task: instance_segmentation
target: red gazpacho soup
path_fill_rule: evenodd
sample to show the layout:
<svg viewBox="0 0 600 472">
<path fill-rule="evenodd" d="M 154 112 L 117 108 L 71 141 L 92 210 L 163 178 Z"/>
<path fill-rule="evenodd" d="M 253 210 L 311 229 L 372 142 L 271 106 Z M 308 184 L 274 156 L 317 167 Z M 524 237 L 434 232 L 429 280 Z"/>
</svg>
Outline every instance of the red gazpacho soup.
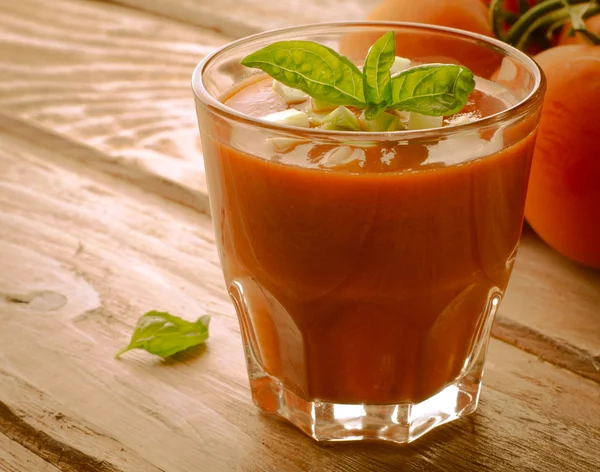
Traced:
<svg viewBox="0 0 600 472">
<path fill-rule="evenodd" d="M 227 283 L 234 296 L 245 333 L 265 371 L 302 399 L 339 403 L 390 404 L 423 402 L 460 377 L 474 356 L 473 351 L 507 285 L 519 241 L 534 134 L 513 138 L 500 130 L 492 134 L 475 130 L 460 137 L 405 142 L 397 132 L 387 140 L 362 144 L 326 143 L 313 139 L 269 140 L 251 132 L 237 136 L 225 123 L 204 139 L 203 145 L 220 255 Z M 261 74 L 246 79 L 221 99 L 226 106 L 256 118 L 293 108 L 307 111 L 308 118 L 318 121 L 320 114 L 310 110 L 310 101 L 289 104 L 273 91 L 272 80 Z M 458 113 L 439 120 L 442 128 L 459 125 L 503 111 L 515 103 L 508 91 L 493 83 L 479 78 L 466 106 Z M 237 146 L 243 141 L 252 145 Z"/>
</svg>

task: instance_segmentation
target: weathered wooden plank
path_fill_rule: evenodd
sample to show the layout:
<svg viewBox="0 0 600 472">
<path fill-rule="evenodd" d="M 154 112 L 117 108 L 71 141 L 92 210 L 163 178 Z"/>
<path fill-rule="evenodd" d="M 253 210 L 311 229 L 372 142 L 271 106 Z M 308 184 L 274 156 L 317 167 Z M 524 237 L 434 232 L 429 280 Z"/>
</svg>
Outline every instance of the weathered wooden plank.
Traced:
<svg viewBox="0 0 600 472">
<path fill-rule="evenodd" d="M 34 125 L 23 119 L 7 115 L 0 108 L 0 126 L 9 129 L 14 136 L 33 142 L 38 146 L 51 149 L 57 147 L 61 149 L 60 155 L 56 155 L 55 160 L 66 165 L 81 165 L 87 168 L 97 170 L 133 184 L 137 187 L 146 190 L 170 200 L 193 208 L 198 211 L 208 214 L 209 210 L 208 196 L 206 192 L 172 180 L 141 166 L 130 166 L 121 159 L 111 157 L 96 148 L 63 136 L 51 130 Z"/>
<path fill-rule="evenodd" d="M 531 229 L 526 227 L 512 277 L 507 291 L 507 295 L 501 306 L 500 314 L 513 322 L 526 325 L 561 344 L 568 350 L 570 345 L 587 358 L 590 366 L 600 375 L 600 271 L 586 268 L 571 262 L 553 250 L 537 237 Z"/>
<path fill-rule="evenodd" d="M 0 402 L 0 427 L 4 435 L 28 450 L 37 454 L 39 458 L 48 464 L 58 467 L 62 472 L 94 472 L 100 470 L 104 472 L 118 472 L 117 468 L 107 461 L 94 458 L 82 452 L 59 441 L 29 424 L 2 402 Z M 58 413 L 52 418 L 60 422 L 65 416 Z M 32 470 L 29 466 L 28 470 Z"/>
<path fill-rule="evenodd" d="M 0 433 L 0 470 L 3 472 L 25 472 L 29 471 L 42 472 L 60 472 L 58 469 L 23 447 L 19 443 L 12 441 L 6 436 Z"/>
<path fill-rule="evenodd" d="M 36 440 L 14 432 L 36 430 L 36 437 L 44 436 L 38 456 L 52 459 L 57 443 L 82 454 L 97 470 L 186 472 L 193 469 L 215 472 L 321 470 L 325 472 L 505 470 L 534 471 L 567 470 L 597 470 L 600 466 L 600 386 L 545 362 L 499 341 L 492 341 L 481 408 L 475 416 L 442 428 L 412 446 L 401 448 L 377 445 L 317 445 L 286 424 L 259 413 L 250 403 L 238 326 L 222 281 L 208 217 L 149 193 L 64 156 L 58 140 L 51 149 L 35 143 L 36 128 L 31 128 L 31 139 L 26 139 L 26 129 L 13 133 L 10 118 L 0 124 L 0 274 L 0 357 L 0 401 L 5 407 L 0 432 L 26 446 Z M 148 309 L 166 309 L 190 319 L 207 312 L 214 316 L 208 346 L 179 361 L 161 361 L 137 351 L 120 361 L 113 360 L 114 351 L 125 343 L 137 316 Z M 71 470 L 57 462 L 59 470 Z"/>
<path fill-rule="evenodd" d="M 205 55 L 229 40 L 214 31 L 195 28 L 146 13 L 110 4 L 77 0 L 22 0 L 0 2 L 0 107 L 30 122 L 100 150 L 123 166 L 138 168 L 194 189 L 205 189 L 204 174 L 190 84 L 193 68 Z"/>
<path fill-rule="evenodd" d="M 340 0 L 336 1 L 324 0 L 287 0 L 283 1 L 271 0 L 256 1 L 252 0 L 210 0 L 206 1 L 186 0 L 108 0 L 108 1 L 155 13 L 187 23 L 213 29 L 235 38 L 239 38 L 262 31 L 287 26 L 334 21 L 354 21 L 363 19 L 377 4 L 379 0 Z"/>
</svg>

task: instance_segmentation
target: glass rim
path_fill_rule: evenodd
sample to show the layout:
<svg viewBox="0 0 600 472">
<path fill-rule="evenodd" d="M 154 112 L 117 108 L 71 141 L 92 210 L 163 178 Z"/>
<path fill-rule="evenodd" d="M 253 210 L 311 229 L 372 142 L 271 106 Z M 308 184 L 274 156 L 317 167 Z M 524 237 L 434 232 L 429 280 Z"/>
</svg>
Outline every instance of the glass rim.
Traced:
<svg viewBox="0 0 600 472">
<path fill-rule="evenodd" d="M 380 141 L 393 139 L 406 140 L 433 137 L 438 138 L 500 124 L 513 118 L 525 115 L 531 106 L 542 99 L 546 86 L 546 78 L 541 68 L 530 56 L 510 45 L 494 38 L 471 32 L 454 28 L 410 22 L 376 21 L 354 21 L 352 22 L 333 22 L 313 23 L 269 30 L 244 37 L 221 46 L 206 56 L 196 66 L 192 75 L 192 89 L 196 98 L 215 113 L 229 119 L 267 130 L 321 139 L 328 137 L 335 138 L 358 138 L 362 140 Z M 423 130 L 403 130 L 382 132 L 327 130 L 316 128 L 303 128 L 269 122 L 243 113 L 227 106 L 211 95 L 207 90 L 201 77 L 213 60 L 241 45 L 278 36 L 283 33 L 300 33 L 315 32 L 330 27 L 342 28 L 347 27 L 387 27 L 393 28 L 403 27 L 416 30 L 448 33 L 461 37 L 482 42 L 500 49 L 506 55 L 522 62 L 534 76 L 535 81 L 532 91 L 525 97 L 510 107 L 492 115 L 467 123 Z"/>
</svg>

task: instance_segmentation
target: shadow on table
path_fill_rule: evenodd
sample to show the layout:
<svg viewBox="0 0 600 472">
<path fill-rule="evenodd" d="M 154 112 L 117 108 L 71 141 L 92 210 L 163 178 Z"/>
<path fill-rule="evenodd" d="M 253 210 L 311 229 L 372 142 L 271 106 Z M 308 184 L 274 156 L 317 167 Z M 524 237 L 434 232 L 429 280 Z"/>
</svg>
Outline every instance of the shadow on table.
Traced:
<svg viewBox="0 0 600 472">
<path fill-rule="evenodd" d="M 161 359 L 162 360 L 156 364 L 162 366 L 169 366 L 175 364 L 184 364 L 196 361 L 196 360 L 206 352 L 208 348 L 205 343 L 197 346 L 191 347 L 183 351 L 177 353 L 167 358 Z"/>
</svg>

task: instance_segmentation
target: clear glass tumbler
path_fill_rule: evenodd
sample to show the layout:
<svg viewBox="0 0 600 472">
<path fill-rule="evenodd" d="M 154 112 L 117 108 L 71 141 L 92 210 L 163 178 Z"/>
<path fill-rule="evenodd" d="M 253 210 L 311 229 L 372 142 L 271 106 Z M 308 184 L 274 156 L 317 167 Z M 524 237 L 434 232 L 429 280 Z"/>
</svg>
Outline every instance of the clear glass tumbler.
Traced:
<svg viewBox="0 0 600 472">
<path fill-rule="evenodd" d="M 531 157 L 545 86 L 544 76 L 534 61 L 510 46 L 490 38 L 446 28 L 400 23 L 332 23 L 284 29 L 260 34 L 231 43 L 202 60 L 194 74 L 193 83 L 216 239 L 226 283 L 239 317 L 253 400 L 262 409 L 284 417 L 316 440 L 386 440 L 399 443 L 410 442 L 439 425 L 473 412 L 477 406 L 491 325 L 509 279 L 520 238 Z M 476 94 L 492 96 L 475 107 L 486 117 L 473 122 L 458 119 L 439 129 L 374 133 L 304 129 L 274 124 L 242 114 L 219 101 L 256 72 L 240 65 L 241 58 L 275 41 L 297 39 L 314 40 L 340 51 L 359 63 L 376 38 L 394 29 L 398 54 L 418 62 L 458 63 L 467 66 L 478 76 Z M 290 153 L 272 144 L 293 143 Z M 499 102 L 509 104 L 497 110 L 492 107 Z"/>
</svg>

